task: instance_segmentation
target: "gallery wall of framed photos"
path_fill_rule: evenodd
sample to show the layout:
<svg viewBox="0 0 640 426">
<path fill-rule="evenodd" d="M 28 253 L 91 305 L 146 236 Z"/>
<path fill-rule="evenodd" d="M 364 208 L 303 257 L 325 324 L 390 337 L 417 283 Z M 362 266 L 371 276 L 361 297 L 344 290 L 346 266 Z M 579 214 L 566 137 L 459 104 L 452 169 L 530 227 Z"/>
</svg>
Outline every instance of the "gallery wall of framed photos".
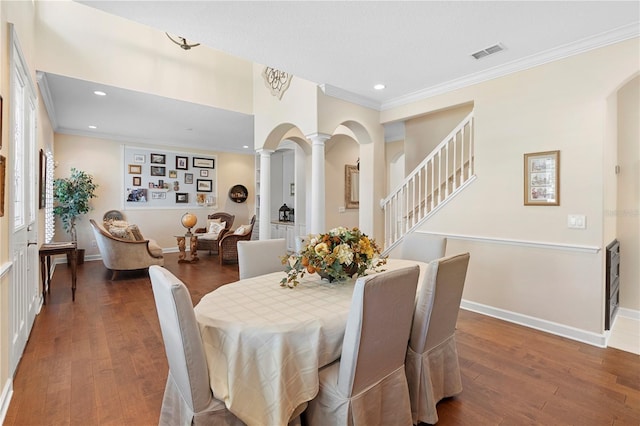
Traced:
<svg viewBox="0 0 640 426">
<path fill-rule="evenodd" d="M 197 153 L 169 151 L 158 149 L 151 149 L 125 145 L 123 158 L 124 163 L 123 194 L 125 208 L 156 208 L 217 207 L 217 157 L 213 155 L 204 155 Z"/>
</svg>

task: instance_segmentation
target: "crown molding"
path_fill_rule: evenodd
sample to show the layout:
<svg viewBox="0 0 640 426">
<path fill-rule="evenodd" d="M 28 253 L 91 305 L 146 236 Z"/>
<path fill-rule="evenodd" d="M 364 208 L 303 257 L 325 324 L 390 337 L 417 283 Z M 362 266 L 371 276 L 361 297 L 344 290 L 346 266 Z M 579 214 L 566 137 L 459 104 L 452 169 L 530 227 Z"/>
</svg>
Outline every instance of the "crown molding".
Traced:
<svg viewBox="0 0 640 426">
<path fill-rule="evenodd" d="M 318 85 L 325 95 L 333 97 L 374 110 L 383 111 L 402 106 L 431 97 L 504 76 L 575 55 L 640 36 L 640 21 L 625 26 L 567 44 L 502 65 L 456 79 L 380 103 L 357 94 L 326 84 Z"/>
<path fill-rule="evenodd" d="M 51 125 L 54 130 L 58 129 L 58 124 L 57 119 L 56 112 L 49 86 L 46 74 L 38 70 L 36 73 L 37 84 L 39 88 L 42 99 L 48 114 Z"/>
<path fill-rule="evenodd" d="M 538 54 L 534 55 L 457 79 L 400 97 L 391 100 L 382 104 L 381 110 L 387 110 L 472 85 L 511 74 L 592 50 L 640 36 L 640 22 L 628 25 L 574 42 L 557 47 Z"/>
<path fill-rule="evenodd" d="M 378 102 L 357 94 L 342 89 L 328 84 L 322 84 L 318 85 L 325 95 L 340 99 L 351 103 L 375 110 L 380 111 L 382 105 Z"/>
</svg>

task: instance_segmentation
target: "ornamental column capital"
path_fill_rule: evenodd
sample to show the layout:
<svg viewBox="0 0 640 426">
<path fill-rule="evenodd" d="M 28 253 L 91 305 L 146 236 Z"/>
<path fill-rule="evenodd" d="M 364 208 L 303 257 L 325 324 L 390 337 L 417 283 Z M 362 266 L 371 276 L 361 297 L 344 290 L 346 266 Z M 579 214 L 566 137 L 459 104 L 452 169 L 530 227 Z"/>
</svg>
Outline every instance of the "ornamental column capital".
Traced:
<svg viewBox="0 0 640 426">
<path fill-rule="evenodd" d="M 316 132 L 308 135 L 305 135 L 306 138 L 312 142 L 312 145 L 324 145 L 324 141 L 325 142 L 332 137 L 331 136 L 330 134 L 320 133 Z"/>
</svg>

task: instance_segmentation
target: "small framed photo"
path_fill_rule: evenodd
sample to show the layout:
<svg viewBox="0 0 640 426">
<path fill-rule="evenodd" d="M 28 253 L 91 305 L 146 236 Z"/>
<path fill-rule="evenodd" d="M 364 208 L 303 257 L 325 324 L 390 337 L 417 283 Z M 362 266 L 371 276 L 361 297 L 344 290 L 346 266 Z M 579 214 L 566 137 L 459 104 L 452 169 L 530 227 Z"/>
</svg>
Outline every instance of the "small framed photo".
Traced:
<svg viewBox="0 0 640 426">
<path fill-rule="evenodd" d="M 542 152 L 524 154 L 524 205 L 534 206 L 559 206 L 559 187 L 560 151 L 548 151 Z"/>
<path fill-rule="evenodd" d="M 177 171 L 175 170 L 170 170 L 169 173 L 169 178 L 177 178 Z"/>
<path fill-rule="evenodd" d="M 134 154 L 133 159 L 134 162 L 137 163 L 144 163 L 145 161 L 145 155 L 141 154 Z"/>
<path fill-rule="evenodd" d="M 209 175 L 209 170 L 205 170 L 207 169 L 203 170 L 200 170 L 199 175 L 200 173 L 200 177 L 208 177 Z"/>
<path fill-rule="evenodd" d="M 193 160 L 193 167 L 206 168 L 212 169 L 215 168 L 215 160 L 210 158 L 204 158 L 194 157 Z"/>
<path fill-rule="evenodd" d="M 140 165 L 135 165 L 131 164 L 129 165 L 128 166 L 128 173 L 131 174 L 141 174 L 142 172 L 142 166 Z"/>
<path fill-rule="evenodd" d="M 149 182 L 148 186 L 151 190 L 152 189 L 156 188 L 156 186 L 153 182 Z"/>
<path fill-rule="evenodd" d="M 188 193 L 176 193 L 176 203 L 188 203 Z"/>
<path fill-rule="evenodd" d="M 156 154 L 152 153 L 151 155 L 150 153 L 150 162 L 153 164 L 165 164 L 166 160 L 166 156 L 163 154 Z"/>
<path fill-rule="evenodd" d="M 141 186 L 141 177 L 137 176 L 134 176 L 133 179 L 133 186 Z"/>
<path fill-rule="evenodd" d="M 295 196 L 295 183 L 290 183 L 290 196 Z"/>
<path fill-rule="evenodd" d="M 151 176 L 165 176 L 166 174 L 166 167 L 160 166 L 151 166 Z"/>
<path fill-rule="evenodd" d="M 208 180 L 198 179 L 197 182 L 197 191 L 206 192 L 212 192 L 212 180 Z"/>
<path fill-rule="evenodd" d="M 162 199 L 166 199 L 166 192 L 154 191 L 152 192 L 151 193 L 151 199 L 153 200 Z"/>
<path fill-rule="evenodd" d="M 178 156 L 176 156 L 176 169 L 184 170 L 188 170 L 188 157 Z"/>
<path fill-rule="evenodd" d="M 184 178 L 184 183 L 187 184 L 193 184 L 194 180 L 194 175 L 191 173 L 185 173 Z"/>
</svg>

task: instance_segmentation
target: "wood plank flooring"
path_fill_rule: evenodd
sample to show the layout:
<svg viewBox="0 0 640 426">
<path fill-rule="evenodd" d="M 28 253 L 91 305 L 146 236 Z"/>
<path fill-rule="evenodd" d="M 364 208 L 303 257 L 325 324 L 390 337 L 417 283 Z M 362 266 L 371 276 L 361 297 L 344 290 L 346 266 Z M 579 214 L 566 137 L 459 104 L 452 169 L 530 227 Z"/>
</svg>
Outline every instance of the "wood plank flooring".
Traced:
<svg viewBox="0 0 640 426">
<path fill-rule="evenodd" d="M 167 364 L 149 279 L 146 273 L 124 273 L 115 281 L 109 281 L 110 274 L 98 260 L 79 266 L 78 288 L 75 303 L 71 302 L 68 267 L 58 264 L 53 280 L 51 295 L 38 316 L 14 381 L 14 393 L 4 425 L 157 425 L 167 371 Z M 467 311 L 461 311 L 458 323 L 457 340 L 464 390 L 460 396 L 442 401 L 438 406 L 440 425 L 640 425 L 640 356 L 615 349 L 603 349 L 580 343 Z M 177 264 L 177 254 L 166 254 L 166 267 L 185 282 L 190 291 L 194 305 L 205 294 L 238 278 L 237 265 L 220 266 L 216 257 L 203 253 L 198 264 Z"/>
</svg>

